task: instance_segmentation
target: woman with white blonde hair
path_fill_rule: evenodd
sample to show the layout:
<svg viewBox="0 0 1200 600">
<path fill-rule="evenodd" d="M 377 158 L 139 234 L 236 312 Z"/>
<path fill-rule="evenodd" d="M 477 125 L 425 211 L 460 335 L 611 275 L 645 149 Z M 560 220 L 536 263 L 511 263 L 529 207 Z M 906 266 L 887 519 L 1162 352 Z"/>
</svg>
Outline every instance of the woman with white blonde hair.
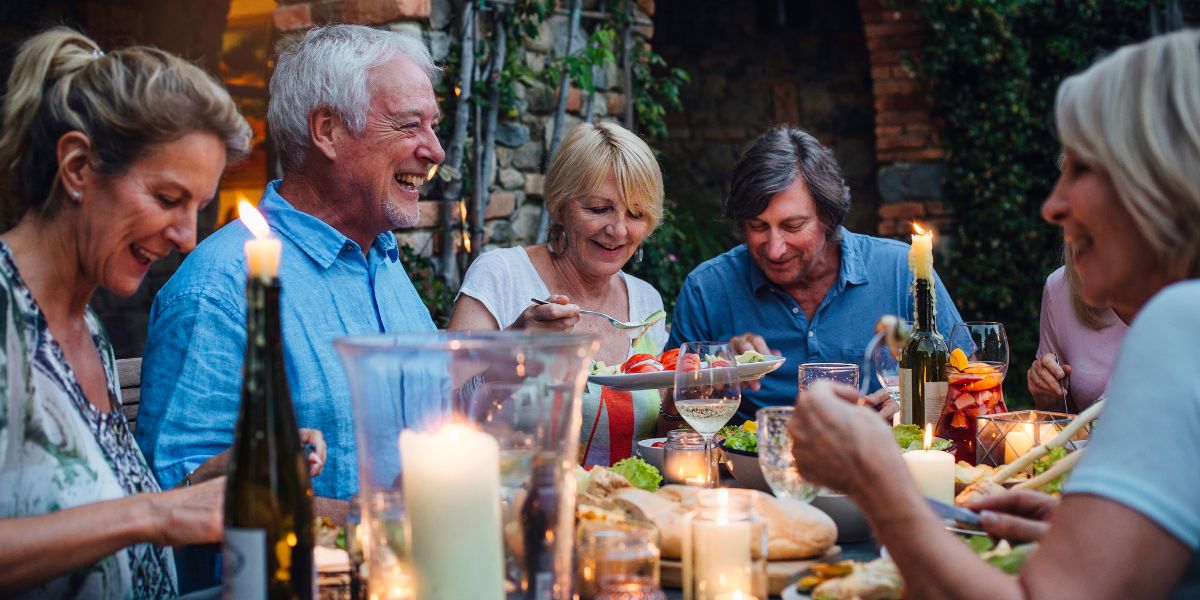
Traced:
<svg viewBox="0 0 1200 600">
<path fill-rule="evenodd" d="M 0 357 L 0 597 L 157 598 L 178 595 L 171 546 L 215 542 L 221 540 L 225 453 L 212 460 L 191 486 L 163 493 L 138 448 L 122 409 L 113 349 L 88 300 L 98 286 L 124 296 L 134 293 L 153 263 L 173 250 L 188 252 L 195 246 L 197 212 L 213 198 L 226 163 L 248 153 L 251 130 L 220 83 L 192 64 L 153 48 L 131 47 L 104 54 L 90 38 L 64 27 L 30 37 L 17 53 L 3 105 L 4 134 L 0 139 L 0 304 Z M 323 454 L 324 439 L 318 434 L 310 438 Z"/>
<path fill-rule="evenodd" d="M 640 245 L 663 218 L 663 184 L 657 160 L 644 141 L 618 125 L 604 122 L 582 124 L 569 132 L 550 164 L 545 181 L 546 207 L 554 223 L 545 244 L 493 250 L 480 256 L 466 273 L 449 327 L 453 330 L 486 330 L 509 329 L 589 332 L 602 340 L 596 360 L 619 365 L 636 353 L 659 353 L 667 338 L 663 321 L 659 321 L 634 345 L 623 331 L 598 318 L 580 319 L 580 308 L 603 312 L 623 321 L 640 321 L 663 308 L 661 296 L 649 283 L 621 271 L 624 264 L 640 255 Z M 589 385 L 584 401 L 580 462 L 607 465 L 630 456 L 637 439 L 654 434 L 661 402 L 658 391 L 625 392 Z M 533 305 L 530 298 L 547 299 L 549 304 Z"/>
<path fill-rule="evenodd" d="M 899 456 L 892 435 L 864 408 L 856 406 L 857 390 L 832 386 L 813 387 L 798 399 L 791 428 L 798 468 L 808 480 L 849 494 L 864 512 L 905 578 L 908 598 L 1197 598 L 1200 590 L 1200 415 L 1200 247 L 1200 31 L 1186 30 L 1125 47 L 1060 85 L 1055 115 L 1066 158 L 1061 176 L 1042 208 L 1043 218 L 1063 228 L 1086 302 L 1135 316 L 1120 350 L 1101 419 L 1060 499 L 1030 491 L 1001 493 L 975 502 L 986 530 L 997 536 L 1041 541 L 1015 578 L 991 567 L 953 537 L 927 506 Z"/>
</svg>

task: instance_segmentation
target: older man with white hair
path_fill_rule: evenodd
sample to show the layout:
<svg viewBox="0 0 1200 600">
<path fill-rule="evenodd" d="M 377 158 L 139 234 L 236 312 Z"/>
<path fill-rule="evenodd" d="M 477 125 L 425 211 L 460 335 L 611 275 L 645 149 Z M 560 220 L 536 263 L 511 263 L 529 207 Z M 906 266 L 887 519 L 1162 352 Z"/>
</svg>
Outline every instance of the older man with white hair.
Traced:
<svg viewBox="0 0 1200 600">
<path fill-rule="evenodd" d="M 418 193 L 430 168 L 445 158 L 436 134 L 440 114 L 432 82 L 438 71 L 421 41 L 406 35 L 354 25 L 333 25 L 314 29 L 280 53 L 270 85 L 268 123 L 283 163 L 284 177 L 267 185 L 259 205 L 283 249 L 280 263 L 281 307 L 285 367 L 299 426 L 322 430 L 328 443 L 328 462 L 313 484 L 318 514 L 344 512 L 345 500 L 358 491 L 351 403 L 343 370 L 331 343 L 334 338 L 355 334 L 431 331 L 436 327 L 398 259 L 398 245 L 392 229 L 416 224 Z M 229 447 L 237 419 L 245 338 L 245 260 L 242 246 L 250 235 L 242 224 L 233 222 L 203 241 L 154 299 L 143 366 L 142 397 L 136 438 L 164 488 L 188 483 L 207 459 Z"/>
</svg>

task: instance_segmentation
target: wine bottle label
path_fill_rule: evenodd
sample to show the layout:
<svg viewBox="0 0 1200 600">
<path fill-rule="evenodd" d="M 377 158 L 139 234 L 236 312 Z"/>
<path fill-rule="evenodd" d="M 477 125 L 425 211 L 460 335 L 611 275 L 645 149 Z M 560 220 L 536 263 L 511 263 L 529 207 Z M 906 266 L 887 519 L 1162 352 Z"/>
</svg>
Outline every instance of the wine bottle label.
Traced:
<svg viewBox="0 0 1200 600">
<path fill-rule="evenodd" d="M 948 383 L 927 381 L 924 385 L 925 395 L 925 411 L 923 423 L 931 423 L 936 425 L 940 416 L 945 403 L 948 392 Z"/>
<path fill-rule="evenodd" d="M 912 369 L 906 368 L 899 368 L 899 386 L 901 394 L 901 423 L 914 423 L 913 414 L 913 407 L 911 386 L 912 376 Z"/>
<path fill-rule="evenodd" d="M 266 570 L 266 531 L 259 529 L 250 529 L 225 527 L 222 548 L 222 598 L 265 598 L 267 577 Z"/>
</svg>

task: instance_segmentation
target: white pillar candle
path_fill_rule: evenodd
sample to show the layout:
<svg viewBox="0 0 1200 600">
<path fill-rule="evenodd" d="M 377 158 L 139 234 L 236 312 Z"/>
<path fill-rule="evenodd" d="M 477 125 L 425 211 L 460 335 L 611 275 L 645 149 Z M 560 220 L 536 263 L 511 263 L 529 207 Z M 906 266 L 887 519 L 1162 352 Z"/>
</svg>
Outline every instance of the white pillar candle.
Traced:
<svg viewBox="0 0 1200 600">
<path fill-rule="evenodd" d="M 954 460 L 952 455 L 946 452 L 930 450 L 932 438 L 931 424 L 927 424 L 924 446 L 925 450 L 917 450 L 905 452 L 902 456 L 909 471 L 916 481 L 918 487 L 923 495 L 951 504 L 954 500 Z"/>
<path fill-rule="evenodd" d="M 433 434 L 406 430 L 400 433 L 402 478 L 407 517 L 411 526 L 413 567 L 419 597 L 427 600 L 504 599 L 503 550 L 501 538 L 499 444 L 493 437 L 462 424 L 449 424 Z"/>
<path fill-rule="evenodd" d="M 914 222 L 913 227 L 914 231 L 909 256 L 909 265 L 916 278 L 933 280 L 932 231 L 926 231 Z"/>
<path fill-rule="evenodd" d="M 281 242 L 270 235 L 269 226 L 259 211 L 246 200 L 241 200 L 238 205 L 239 211 L 239 218 L 246 227 L 250 230 L 254 237 L 245 243 L 244 248 L 246 255 L 249 276 L 264 279 L 272 279 L 277 277 L 281 250 Z"/>
<path fill-rule="evenodd" d="M 1005 464 L 1011 463 L 1030 451 L 1035 444 L 1034 435 L 1034 431 L 1032 423 L 1023 423 L 1010 429 L 1005 436 L 1005 456 L 1004 460 Z"/>
<path fill-rule="evenodd" d="M 708 455 L 704 449 L 678 448 L 672 448 L 664 451 L 664 475 L 669 483 L 679 483 L 690 485 L 707 486 L 709 479 L 708 474 L 710 469 Z"/>
<path fill-rule="evenodd" d="M 723 497 L 714 520 L 693 520 L 692 525 L 693 538 L 691 542 L 695 553 L 694 576 L 696 580 L 696 590 L 703 598 L 714 598 L 719 595 L 752 589 L 751 522 L 730 520 L 728 513 L 728 490 L 719 490 Z"/>
</svg>

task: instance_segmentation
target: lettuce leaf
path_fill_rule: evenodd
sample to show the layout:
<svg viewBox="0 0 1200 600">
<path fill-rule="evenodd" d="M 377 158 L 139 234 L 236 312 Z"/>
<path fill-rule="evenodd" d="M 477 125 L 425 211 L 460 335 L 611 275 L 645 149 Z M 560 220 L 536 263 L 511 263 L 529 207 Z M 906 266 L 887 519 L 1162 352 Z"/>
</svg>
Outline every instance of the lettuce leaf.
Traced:
<svg viewBox="0 0 1200 600">
<path fill-rule="evenodd" d="M 1061 447 L 1056 447 L 1050 449 L 1047 455 L 1035 461 L 1033 465 L 1033 470 L 1035 475 L 1043 473 L 1048 469 L 1056 462 L 1067 456 L 1067 451 Z M 1047 483 L 1038 490 L 1047 494 L 1061 494 L 1062 488 L 1067 474 L 1063 474 Z"/>
<path fill-rule="evenodd" d="M 919 450 L 923 450 L 923 440 L 924 432 L 922 428 L 915 424 L 903 424 L 893 427 L 893 433 L 897 443 L 903 451 Z M 951 441 L 943 438 L 934 438 L 931 445 L 931 450 L 947 450 L 951 445 Z"/>
<path fill-rule="evenodd" d="M 656 468 L 639 457 L 628 457 L 612 465 L 609 470 L 620 475 L 626 479 L 634 486 L 647 491 L 653 492 L 657 490 L 662 480 L 662 476 Z"/>
</svg>

